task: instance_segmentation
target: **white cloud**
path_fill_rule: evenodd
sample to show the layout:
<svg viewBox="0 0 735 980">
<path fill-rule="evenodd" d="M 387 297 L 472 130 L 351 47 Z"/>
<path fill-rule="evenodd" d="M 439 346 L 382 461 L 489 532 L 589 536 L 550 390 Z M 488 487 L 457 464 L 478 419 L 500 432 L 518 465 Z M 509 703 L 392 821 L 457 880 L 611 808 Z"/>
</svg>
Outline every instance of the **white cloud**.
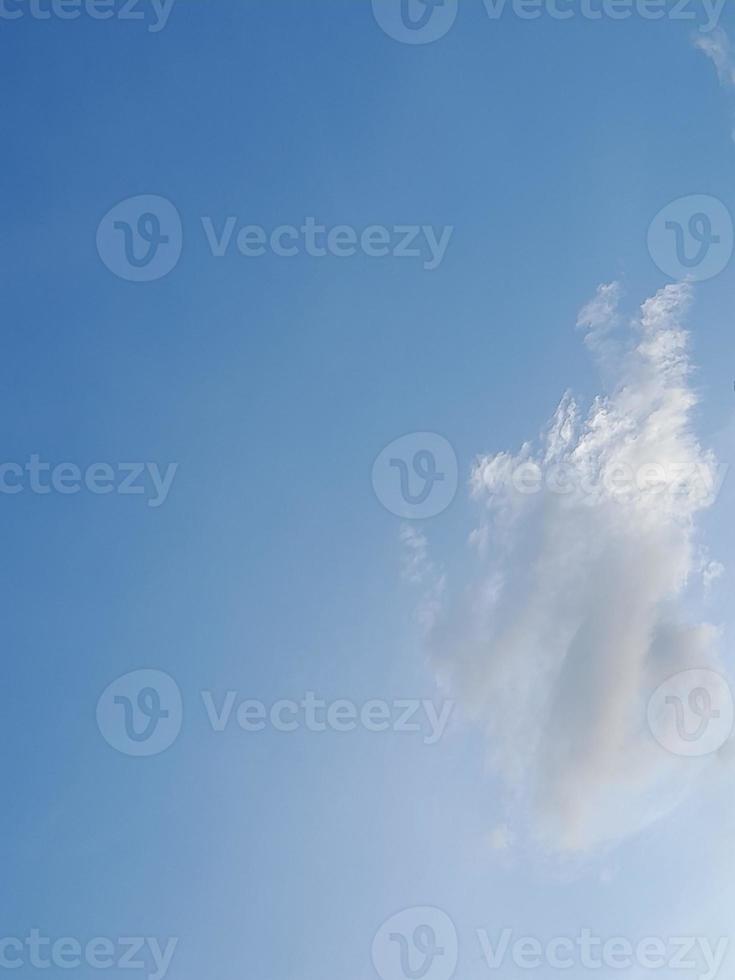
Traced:
<svg viewBox="0 0 735 980">
<path fill-rule="evenodd" d="M 509 850 L 513 844 L 516 837 L 506 824 L 500 824 L 491 830 L 487 836 L 487 842 L 491 850 L 497 852 L 504 852 Z"/>
<path fill-rule="evenodd" d="M 706 592 L 710 592 L 715 582 L 722 578 L 725 573 L 725 567 L 720 562 L 714 561 L 708 561 L 704 566 L 702 572 L 703 580 Z"/>
<path fill-rule="evenodd" d="M 694 44 L 696 48 L 704 53 L 713 63 L 716 69 L 719 81 L 723 88 L 727 90 L 735 90 L 735 58 L 729 38 L 724 29 L 718 28 L 709 35 L 697 35 L 694 39 Z M 735 141 L 735 129 L 731 136 Z"/>
<path fill-rule="evenodd" d="M 402 524 L 400 530 L 400 539 L 403 547 L 402 558 L 402 576 L 405 581 L 411 584 L 421 584 L 432 571 L 432 566 L 428 556 L 428 542 L 425 534 L 408 524 Z"/>
<path fill-rule="evenodd" d="M 402 567 L 401 572 L 403 580 L 410 585 L 423 588 L 424 592 L 418 607 L 417 618 L 423 630 L 428 632 L 434 625 L 436 615 L 440 607 L 440 601 L 445 582 L 444 576 L 430 559 L 428 551 L 428 542 L 424 532 L 405 522 L 400 529 L 400 540 L 402 547 Z"/>
<path fill-rule="evenodd" d="M 704 53 L 714 64 L 721 84 L 726 88 L 735 87 L 735 60 L 729 38 L 723 28 L 719 28 L 707 35 L 697 35 L 694 39 L 695 47 Z"/>
<path fill-rule="evenodd" d="M 714 455 L 700 447 L 691 423 L 696 403 L 683 320 L 691 303 L 689 285 L 669 285 L 642 305 L 640 315 L 629 323 L 618 314 L 619 289 L 604 285 L 580 316 L 580 325 L 608 383 L 608 393 L 597 397 L 585 416 L 568 392 L 536 446 L 526 442 L 517 454 L 501 453 L 477 458 L 471 476 L 471 493 L 483 511 L 480 526 L 472 533 L 469 581 L 435 613 L 430 645 L 439 676 L 486 735 L 490 761 L 513 798 L 512 808 L 545 846 L 564 851 L 582 851 L 614 842 L 641 829 L 677 805 L 706 761 L 681 760 L 663 751 L 646 729 L 646 700 L 670 674 L 693 666 L 720 669 L 716 649 L 719 631 L 705 623 L 686 623 L 684 604 L 686 586 L 706 575 L 696 537 L 696 516 L 713 502 L 717 471 Z M 642 473 L 653 465 L 668 473 L 699 473 L 702 482 L 684 477 L 655 491 L 617 484 L 616 472 Z M 533 492 L 518 492 L 518 466 L 538 475 Z M 562 475 L 568 479 L 569 492 L 554 490 Z"/>
</svg>

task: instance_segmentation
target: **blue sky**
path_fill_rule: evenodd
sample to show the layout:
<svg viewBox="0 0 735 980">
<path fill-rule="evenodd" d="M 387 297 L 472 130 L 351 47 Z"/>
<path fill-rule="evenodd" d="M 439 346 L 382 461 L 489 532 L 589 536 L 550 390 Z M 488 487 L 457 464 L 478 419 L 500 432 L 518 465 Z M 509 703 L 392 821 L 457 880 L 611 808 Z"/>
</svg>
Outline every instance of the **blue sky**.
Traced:
<svg viewBox="0 0 735 980">
<path fill-rule="evenodd" d="M 145 2 L 145 20 L 36 18 L 26 3 L 5 2 L 24 16 L 0 20 L 3 77 L 3 348 L 0 366 L 2 463 L 95 464 L 177 466 L 160 507 L 143 469 L 140 494 L 23 492 L 0 495 L 4 542 L 5 699 L 0 721 L 5 768 L 0 935 L 23 938 L 35 927 L 52 937 L 178 937 L 169 978 L 375 978 L 370 948 L 379 926 L 400 909 L 434 905 L 451 916 L 460 938 L 458 977 L 488 975 L 474 931 L 480 928 L 548 938 L 591 928 L 606 936 L 725 936 L 733 893 L 727 753 L 720 753 L 673 809 L 642 827 L 578 849 L 539 833 L 526 769 L 508 777 L 518 743 L 506 750 L 491 695 L 479 706 L 466 691 L 483 691 L 492 638 L 480 635 L 476 663 L 464 655 L 459 594 L 487 584 L 468 557 L 467 541 L 485 506 L 468 492 L 474 463 L 533 441 L 571 388 L 585 411 L 604 385 L 576 318 L 602 283 L 618 282 L 625 317 L 673 281 L 648 254 L 648 226 L 664 206 L 690 195 L 708 195 L 735 213 L 732 74 L 696 46 L 697 24 L 683 20 L 489 17 L 481 0 L 462 0 L 452 29 L 429 45 L 404 45 L 381 30 L 368 0 L 177 0 L 162 30 Z M 326 700 L 456 699 L 448 732 L 434 745 L 415 732 L 212 731 L 200 693 L 233 691 L 268 705 L 313 691 Z M 700 398 L 683 428 L 727 465 L 733 430 L 733 264 L 693 287 L 686 321 L 693 372 L 684 387 Z M 201 219 L 221 230 L 228 217 L 268 230 L 314 218 L 325 226 L 453 229 L 438 268 L 425 269 L 423 258 L 350 256 L 212 254 Z M 381 450 L 405 434 L 443 435 L 459 461 L 457 496 L 439 515 L 411 524 L 421 559 L 419 581 L 406 581 L 406 529 L 373 492 L 371 468 Z M 94 714 L 101 693 L 118 677 L 145 668 L 172 676 L 184 701 L 182 729 L 168 750 L 145 759 L 126 755 L 103 739 Z M 181 255 L 167 276 L 135 283 L 107 267 L 97 248 L 98 228 L 114 206 L 142 194 L 168 199 L 181 217 Z M 729 661 L 728 568 L 733 562 L 732 488 L 727 479 L 715 503 L 691 516 L 694 537 L 680 540 L 682 565 L 694 573 L 700 546 L 726 570 L 710 590 L 688 587 L 661 599 L 682 620 L 718 627 L 721 670 Z M 521 586 L 504 615 L 527 624 Z M 427 587 L 439 635 L 426 635 Z M 735 31 L 733 13 L 725 9 L 720 26 Z M 605 808 L 633 809 L 627 796 Z"/>
</svg>

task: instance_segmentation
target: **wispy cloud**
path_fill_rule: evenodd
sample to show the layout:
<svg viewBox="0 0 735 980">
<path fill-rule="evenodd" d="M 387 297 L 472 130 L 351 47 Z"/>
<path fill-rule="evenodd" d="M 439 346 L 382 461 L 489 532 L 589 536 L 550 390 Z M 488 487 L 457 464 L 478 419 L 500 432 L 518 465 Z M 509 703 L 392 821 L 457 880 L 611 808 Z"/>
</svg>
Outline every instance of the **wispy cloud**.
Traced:
<svg viewBox="0 0 735 980">
<path fill-rule="evenodd" d="M 485 733 L 490 760 L 534 833 L 545 845 L 563 851 L 587 850 L 632 834 L 673 808 L 685 793 L 701 763 L 668 756 L 646 731 L 646 700 L 659 683 L 677 671 L 694 667 L 718 668 L 718 630 L 706 623 L 687 623 L 685 596 L 689 585 L 715 576 L 703 568 L 696 532 L 697 516 L 713 502 L 717 480 L 716 459 L 696 439 L 691 416 L 698 400 L 692 382 L 687 333 L 682 325 L 692 300 L 689 285 L 670 285 L 647 301 L 632 321 L 620 316 L 618 286 L 603 286 L 580 316 L 580 327 L 608 385 L 585 415 L 568 392 L 536 445 L 527 442 L 517 454 L 501 453 L 477 458 L 471 474 L 471 493 L 482 509 L 482 520 L 471 536 L 468 580 L 443 599 L 429 639 L 439 676 Z M 681 473 L 673 484 L 626 485 L 618 478 L 621 473 Z"/>
<path fill-rule="evenodd" d="M 720 84 L 726 91 L 735 91 L 735 55 L 729 37 L 723 28 L 718 28 L 708 35 L 696 35 L 693 40 L 695 47 L 706 55 L 714 64 Z M 730 134 L 735 142 L 735 126 Z"/>
<path fill-rule="evenodd" d="M 400 529 L 400 540 L 402 548 L 402 577 L 404 582 L 422 589 L 423 593 L 417 609 L 417 619 L 423 630 L 427 632 L 433 627 L 438 610 L 445 583 L 444 575 L 430 559 L 426 535 L 420 530 L 405 522 Z"/>
<path fill-rule="evenodd" d="M 720 83 L 727 88 L 735 88 L 735 58 L 730 41 L 724 29 L 718 28 L 708 35 L 695 35 L 694 40 L 695 47 L 704 53 L 715 65 Z"/>
<path fill-rule="evenodd" d="M 487 836 L 487 842 L 490 849 L 495 852 L 504 852 L 509 850 L 513 845 L 515 838 L 514 834 L 506 824 L 500 824 L 491 830 Z"/>
<path fill-rule="evenodd" d="M 402 524 L 400 530 L 400 539 L 402 546 L 402 577 L 407 583 L 416 585 L 424 582 L 433 572 L 433 566 L 428 557 L 428 542 L 424 533 L 408 524 Z"/>
</svg>

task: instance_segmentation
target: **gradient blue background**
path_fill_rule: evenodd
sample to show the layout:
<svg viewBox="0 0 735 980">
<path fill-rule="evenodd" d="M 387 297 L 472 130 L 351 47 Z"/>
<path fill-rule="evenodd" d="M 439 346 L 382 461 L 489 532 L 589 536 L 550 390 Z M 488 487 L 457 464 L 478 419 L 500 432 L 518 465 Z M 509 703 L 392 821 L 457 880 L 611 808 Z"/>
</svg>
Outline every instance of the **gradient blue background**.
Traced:
<svg viewBox="0 0 735 980">
<path fill-rule="evenodd" d="M 233 690 L 268 702 L 313 690 L 326 698 L 437 697 L 412 621 L 413 599 L 400 583 L 398 521 L 380 507 L 370 488 L 371 463 L 383 446 L 408 431 L 438 431 L 454 444 L 464 480 L 475 453 L 512 448 L 539 430 L 567 386 L 591 397 L 599 384 L 573 323 L 599 283 L 620 277 L 632 306 L 666 282 L 646 251 L 648 221 L 670 200 L 691 193 L 714 194 L 735 211 L 732 103 L 691 41 L 687 23 L 489 20 L 480 2 L 463 1 L 455 28 L 438 43 L 412 49 L 380 31 L 367 0 L 179 0 L 164 31 L 152 35 L 138 22 L 0 20 L 2 114 L 0 430 L 3 460 L 179 462 L 179 471 L 166 506 L 150 510 L 142 497 L 1 496 L 3 644 L 0 934 L 24 936 L 35 925 L 51 936 L 179 936 L 170 980 L 371 978 L 371 939 L 381 922 L 403 906 L 431 904 L 448 910 L 463 933 L 508 923 L 544 937 L 590 925 L 610 934 L 676 929 L 678 902 L 721 890 L 717 906 L 732 904 L 732 830 L 714 801 L 700 801 L 604 860 L 614 879 L 602 887 L 599 866 L 560 869 L 529 850 L 504 863 L 489 852 L 482 837 L 502 816 L 500 789 L 486 772 L 478 733 L 457 725 L 437 747 L 406 734 L 213 734 L 197 692 Z M 408 259 L 211 258 L 199 219 L 231 215 L 269 228 L 313 215 L 326 224 L 431 223 L 456 227 L 445 261 L 434 273 Z M 160 668 L 176 678 L 186 703 L 183 733 L 170 751 L 149 760 L 128 759 L 105 744 L 95 725 L 96 698 L 114 677 L 140 667 Z M 146 192 L 173 200 L 184 222 L 184 251 L 178 267 L 160 282 L 139 285 L 116 279 L 98 259 L 94 238 L 99 220 L 118 200 Z M 733 418 L 732 267 L 697 290 L 693 324 L 703 436 L 718 437 Z M 430 529 L 446 554 L 460 552 L 473 511 L 464 490 Z M 718 560 L 734 555 L 728 484 L 708 524 Z M 459 976 L 487 976 L 470 939 Z M 702 903 L 703 930 L 717 933 L 717 917 Z"/>
</svg>

